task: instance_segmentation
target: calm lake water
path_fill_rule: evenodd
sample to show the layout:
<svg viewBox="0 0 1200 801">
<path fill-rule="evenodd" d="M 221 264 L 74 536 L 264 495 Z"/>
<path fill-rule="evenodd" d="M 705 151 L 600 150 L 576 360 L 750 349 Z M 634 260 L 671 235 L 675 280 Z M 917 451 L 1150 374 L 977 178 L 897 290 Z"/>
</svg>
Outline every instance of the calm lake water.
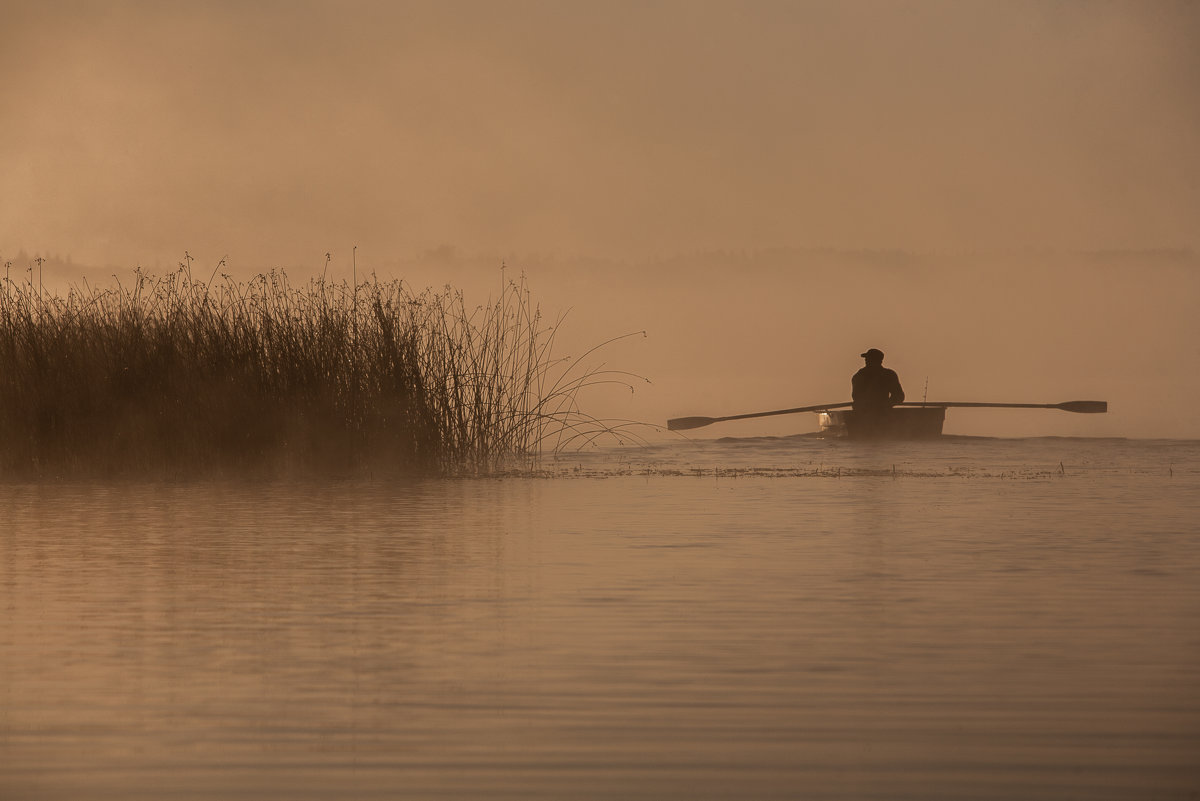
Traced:
<svg viewBox="0 0 1200 801">
<path fill-rule="evenodd" d="M 0 799 L 663 799 L 1198 798 L 1200 784 L 1200 442 L 963 439 L 871 446 L 797 438 L 688 443 L 589 453 L 546 464 L 547 476 L 421 482 L 0 483 Z"/>
</svg>

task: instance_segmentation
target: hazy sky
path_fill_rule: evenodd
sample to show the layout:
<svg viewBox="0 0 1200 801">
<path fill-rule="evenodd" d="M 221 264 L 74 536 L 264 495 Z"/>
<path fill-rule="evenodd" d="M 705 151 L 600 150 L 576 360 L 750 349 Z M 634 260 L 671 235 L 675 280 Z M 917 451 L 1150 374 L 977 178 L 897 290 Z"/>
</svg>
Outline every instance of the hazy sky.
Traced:
<svg viewBox="0 0 1200 801">
<path fill-rule="evenodd" d="M 1200 4 L 1183 2 L 798 2 L 252 2 L 77 2 L 0 0 L 0 165 L 0 257 L 20 249 L 58 252 L 90 264 L 177 260 L 184 249 L 254 269 L 320 261 L 325 252 L 355 245 L 379 258 L 395 258 L 447 243 L 476 252 L 643 256 L 719 248 L 802 246 L 917 249 L 1042 247 L 1079 248 L 1196 247 L 1200 201 Z"/>
<path fill-rule="evenodd" d="M 610 361 L 654 379 L 654 386 L 601 401 L 602 413 L 661 422 L 670 416 L 731 414 L 845 400 L 862 349 L 880 346 L 914 398 L 930 380 L 930 399 L 1032 402 L 1109 399 L 1110 416 L 956 412 L 946 430 L 975 433 L 1200 436 L 1200 326 L 1193 308 L 1200 295 L 1200 2 L 735 1 L 731 2 L 63 2 L 0 0 L 0 260 L 38 252 L 71 256 L 77 266 L 172 267 L 188 250 L 206 270 L 223 258 L 241 276 L 281 266 L 304 275 L 333 253 L 335 273 L 348 276 L 351 246 L 358 245 L 358 267 L 423 285 L 498 286 L 500 260 L 525 271 L 551 317 L 573 307 L 562 343 L 575 354 L 612 335 L 646 329 L 648 338 L 619 344 Z M 1096 258 L 1085 251 L 1175 249 L 1177 254 Z M 763 431 L 811 430 L 812 419 L 775 419 Z M 914 256 L 863 257 L 863 250 L 908 251 Z M 460 256 L 425 255 L 446 244 Z M 750 426 L 700 433 L 741 434 Z"/>
</svg>

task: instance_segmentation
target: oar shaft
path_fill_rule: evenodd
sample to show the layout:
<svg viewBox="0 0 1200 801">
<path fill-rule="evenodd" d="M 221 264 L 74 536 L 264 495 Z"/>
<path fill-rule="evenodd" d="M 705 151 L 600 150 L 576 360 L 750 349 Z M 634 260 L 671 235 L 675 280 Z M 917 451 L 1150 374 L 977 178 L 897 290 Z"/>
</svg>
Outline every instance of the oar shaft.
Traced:
<svg viewBox="0 0 1200 801">
<path fill-rule="evenodd" d="M 1050 404 L 1004 403 L 969 402 L 905 402 L 900 405 L 914 407 L 925 406 L 963 408 L 1023 408 L 1054 409 L 1076 413 L 1107 413 L 1107 401 L 1098 401 L 1082 400 Z"/>
<path fill-rule="evenodd" d="M 924 406 L 966 408 L 1058 408 L 1057 404 L 1000 403 L 974 402 L 923 402 L 907 401 L 898 405 L 905 406 Z"/>
<path fill-rule="evenodd" d="M 733 420 L 746 419 L 806 412 L 821 411 L 852 406 L 851 401 L 831 404 L 824 404 L 787 409 L 712 418 L 708 417 L 697 417 L 675 418 L 667 421 L 668 430 L 687 430 L 703 427 L 714 423 Z"/>
<path fill-rule="evenodd" d="M 720 417 L 714 419 L 714 422 L 720 422 L 734 420 L 755 418 L 806 412 L 823 411 L 829 409 L 844 408 L 852 405 L 852 401 L 833 404 L 826 404 L 762 412 Z"/>
</svg>

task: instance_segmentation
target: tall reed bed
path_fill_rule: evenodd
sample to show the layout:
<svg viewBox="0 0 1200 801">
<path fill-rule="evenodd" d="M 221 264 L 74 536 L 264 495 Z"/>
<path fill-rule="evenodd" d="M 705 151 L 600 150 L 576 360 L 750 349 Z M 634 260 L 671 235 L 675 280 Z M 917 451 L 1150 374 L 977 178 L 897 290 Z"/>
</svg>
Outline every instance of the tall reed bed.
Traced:
<svg viewBox="0 0 1200 801">
<path fill-rule="evenodd" d="M 513 460 L 532 460 L 545 449 L 589 442 L 608 433 L 619 437 L 626 424 L 593 419 L 579 408 L 578 392 L 594 384 L 631 378 L 552 355 L 558 324 L 547 324 L 523 280 L 507 282 L 498 300 L 473 308 L 453 288 L 415 292 L 401 281 L 327 282 L 323 277 L 294 288 L 282 272 L 271 272 L 244 282 L 214 272 L 207 282 L 192 277 L 189 261 L 164 278 L 137 272 L 132 281 L 106 287 L 74 286 L 65 295 L 45 293 L 38 282 L 6 280 L 0 303 L 0 467 L 6 474 L 121 473 L 152 471 L 189 474 L 236 469 L 377 469 L 444 474 L 495 470 Z"/>
</svg>

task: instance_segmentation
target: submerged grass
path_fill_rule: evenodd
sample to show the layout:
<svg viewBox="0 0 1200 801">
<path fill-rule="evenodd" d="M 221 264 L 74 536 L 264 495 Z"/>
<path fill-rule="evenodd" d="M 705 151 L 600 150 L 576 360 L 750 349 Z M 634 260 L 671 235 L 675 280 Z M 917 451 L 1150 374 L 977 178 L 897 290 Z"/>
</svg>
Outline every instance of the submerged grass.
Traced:
<svg viewBox="0 0 1200 801">
<path fill-rule="evenodd" d="M 605 436 L 627 437 L 630 423 L 591 418 L 578 407 L 578 392 L 597 383 L 627 383 L 636 377 L 552 355 L 559 322 L 547 324 L 523 280 L 509 281 L 496 301 L 472 309 L 455 289 L 414 291 L 401 281 L 327 282 L 323 277 L 293 288 L 283 272 L 274 271 L 243 282 L 215 270 L 208 281 L 194 279 L 189 258 L 177 272 L 158 278 L 137 271 L 132 282 L 105 287 L 74 286 L 65 295 L 45 293 L 36 282 L 6 280 L 0 303 L 0 469 L 6 474 L 166 473 L 190 474 L 232 470 L 378 470 L 441 474 L 490 472 L 522 463 L 531 467 L 543 450 L 579 446 Z"/>
</svg>

